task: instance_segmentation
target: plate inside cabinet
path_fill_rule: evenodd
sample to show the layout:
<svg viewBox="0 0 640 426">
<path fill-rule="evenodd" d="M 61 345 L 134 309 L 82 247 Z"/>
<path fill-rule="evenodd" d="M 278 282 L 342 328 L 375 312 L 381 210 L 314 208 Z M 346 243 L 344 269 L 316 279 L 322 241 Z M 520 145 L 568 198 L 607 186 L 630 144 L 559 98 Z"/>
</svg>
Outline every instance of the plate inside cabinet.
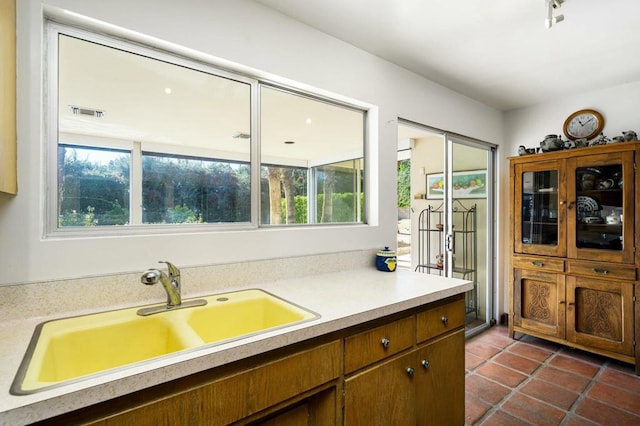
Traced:
<svg viewBox="0 0 640 426">
<path fill-rule="evenodd" d="M 577 207 L 578 215 L 582 217 L 583 216 L 593 216 L 593 213 L 599 210 L 599 206 L 597 202 L 593 198 L 586 196 L 577 196 Z"/>
</svg>

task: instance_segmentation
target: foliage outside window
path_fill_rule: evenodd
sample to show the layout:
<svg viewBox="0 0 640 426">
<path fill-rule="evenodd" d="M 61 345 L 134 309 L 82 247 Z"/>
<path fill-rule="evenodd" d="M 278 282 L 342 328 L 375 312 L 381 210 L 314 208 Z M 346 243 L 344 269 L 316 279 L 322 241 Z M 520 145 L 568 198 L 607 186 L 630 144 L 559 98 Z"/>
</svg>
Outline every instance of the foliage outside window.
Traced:
<svg viewBox="0 0 640 426">
<path fill-rule="evenodd" d="M 59 168 L 58 204 L 60 208 L 60 213 L 58 219 L 59 226 L 87 226 L 110 225 L 125 225 L 129 223 L 129 189 L 130 153 L 120 151 L 83 148 L 63 145 L 59 145 L 58 152 L 60 161 Z"/>
<path fill-rule="evenodd" d="M 410 193 L 411 185 L 411 161 L 412 160 L 408 159 L 398 161 L 398 181 L 397 185 L 398 199 L 397 203 L 399 208 L 405 208 L 411 206 L 411 197 Z"/>
<path fill-rule="evenodd" d="M 142 192 L 143 224 L 246 222 L 250 222 L 250 168 L 248 164 L 234 163 L 192 158 L 179 158 L 156 154 L 144 153 L 143 158 L 143 187 Z"/>
<path fill-rule="evenodd" d="M 56 161 L 57 196 L 49 196 L 55 204 L 57 229 L 119 228 L 144 225 L 211 224 L 283 225 L 327 223 L 364 223 L 364 139 L 365 111 L 273 86 L 266 86 L 256 80 L 162 53 L 55 24 L 51 28 L 51 58 L 58 58 L 49 64 L 49 80 L 57 82 L 55 109 L 50 115 L 57 118 Z"/>
</svg>

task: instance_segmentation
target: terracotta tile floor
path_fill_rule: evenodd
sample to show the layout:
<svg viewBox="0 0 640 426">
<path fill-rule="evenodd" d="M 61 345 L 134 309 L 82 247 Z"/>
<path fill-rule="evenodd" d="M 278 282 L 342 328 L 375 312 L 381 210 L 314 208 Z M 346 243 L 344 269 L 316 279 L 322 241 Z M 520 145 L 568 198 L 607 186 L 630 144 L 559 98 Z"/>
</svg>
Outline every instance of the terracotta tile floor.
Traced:
<svg viewBox="0 0 640 426">
<path fill-rule="evenodd" d="M 498 326 L 468 340 L 466 344 L 466 425 L 640 425 L 640 377 L 635 375 L 633 366 L 613 360 L 527 336 L 516 334 L 516 341 L 508 337 L 507 327 Z"/>
</svg>

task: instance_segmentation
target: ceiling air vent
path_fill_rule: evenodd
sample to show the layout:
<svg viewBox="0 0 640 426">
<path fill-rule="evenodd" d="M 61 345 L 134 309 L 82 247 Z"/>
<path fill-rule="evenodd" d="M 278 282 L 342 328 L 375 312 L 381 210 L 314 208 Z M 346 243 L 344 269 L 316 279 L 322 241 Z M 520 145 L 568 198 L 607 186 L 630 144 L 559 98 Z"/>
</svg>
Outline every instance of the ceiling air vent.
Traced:
<svg viewBox="0 0 640 426">
<path fill-rule="evenodd" d="M 77 115 L 90 117 L 101 118 L 105 116 L 105 110 L 100 110 L 88 108 L 69 105 L 69 109 L 73 115 Z"/>
</svg>

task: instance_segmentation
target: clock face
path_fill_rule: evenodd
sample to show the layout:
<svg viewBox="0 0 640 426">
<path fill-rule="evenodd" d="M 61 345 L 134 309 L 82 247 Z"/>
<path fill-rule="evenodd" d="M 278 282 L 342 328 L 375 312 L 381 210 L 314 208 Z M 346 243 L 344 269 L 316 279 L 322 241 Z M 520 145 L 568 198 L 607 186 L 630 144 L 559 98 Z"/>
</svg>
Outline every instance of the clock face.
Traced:
<svg viewBox="0 0 640 426">
<path fill-rule="evenodd" d="M 564 128 L 564 132 L 567 137 L 572 140 L 585 138 L 586 139 L 591 139 L 597 136 L 601 132 L 604 125 L 604 121 L 602 117 L 598 112 L 591 110 L 581 110 L 569 116 L 565 122 Z"/>
</svg>

